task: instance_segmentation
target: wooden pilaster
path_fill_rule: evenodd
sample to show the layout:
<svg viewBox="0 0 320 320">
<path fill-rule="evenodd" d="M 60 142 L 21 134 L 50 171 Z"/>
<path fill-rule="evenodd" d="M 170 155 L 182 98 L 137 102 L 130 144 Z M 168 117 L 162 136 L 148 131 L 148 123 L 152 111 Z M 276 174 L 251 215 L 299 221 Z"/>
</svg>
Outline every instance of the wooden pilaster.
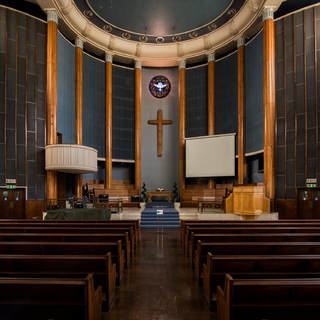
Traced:
<svg viewBox="0 0 320 320">
<path fill-rule="evenodd" d="M 215 133 L 215 53 L 210 53 L 208 56 L 208 135 L 214 135 Z M 208 188 L 210 189 L 214 189 L 215 187 L 215 182 L 214 178 L 209 178 L 208 183 Z"/>
<path fill-rule="evenodd" d="M 105 150 L 106 155 L 105 168 L 105 189 L 112 189 L 112 55 L 107 53 L 106 52 L 105 59 L 105 77 L 106 81 L 105 100 L 106 105 L 105 112 L 105 129 L 106 127 L 105 136 L 106 145 Z"/>
<path fill-rule="evenodd" d="M 266 196 L 271 199 L 272 203 L 274 203 L 275 191 L 274 192 L 275 184 L 275 179 L 274 175 L 275 171 L 274 156 L 275 142 L 274 144 L 275 136 L 275 37 L 273 15 L 273 8 L 266 8 L 263 13 L 263 50 L 264 72 L 264 182 L 266 185 Z"/>
<path fill-rule="evenodd" d="M 245 146 L 245 87 L 245 40 L 243 36 L 237 40 L 238 52 L 238 184 L 246 184 L 246 169 Z"/>
<path fill-rule="evenodd" d="M 186 90 L 186 61 L 182 59 L 179 63 L 179 178 L 180 196 L 181 199 L 182 195 L 182 190 L 185 189 L 185 112 Z"/>
<path fill-rule="evenodd" d="M 75 88 L 75 143 L 78 145 L 82 145 L 83 141 L 83 128 L 82 124 L 83 120 L 82 113 L 83 101 L 82 96 L 83 98 L 83 41 L 77 37 L 76 42 L 75 55 L 76 53 L 75 62 L 75 81 L 76 79 Z M 75 174 L 75 195 L 78 197 L 82 197 L 82 174 Z"/>
<path fill-rule="evenodd" d="M 47 58 L 46 56 L 47 64 L 47 75 L 46 86 L 47 84 L 46 92 L 47 96 L 46 101 L 46 141 L 47 145 L 56 144 L 57 142 L 57 32 L 58 14 L 53 10 L 47 11 L 47 21 L 48 19 L 47 28 Z M 57 171 L 47 171 L 47 199 L 57 199 Z"/>
<path fill-rule="evenodd" d="M 135 189 L 141 190 L 141 61 L 135 61 Z"/>
</svg>

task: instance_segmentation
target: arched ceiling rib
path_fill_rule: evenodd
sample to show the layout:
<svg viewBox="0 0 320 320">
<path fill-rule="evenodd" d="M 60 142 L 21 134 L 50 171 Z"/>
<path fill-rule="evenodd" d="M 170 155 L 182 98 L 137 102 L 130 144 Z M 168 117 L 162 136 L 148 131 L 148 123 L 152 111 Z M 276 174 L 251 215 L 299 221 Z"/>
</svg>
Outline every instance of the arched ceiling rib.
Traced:
<svg viewBox="0 0 320 320">
<path fill-rule="evenodd" d="M 223 0 L 219 1 L 205 0 L 194 1 L 188 0 L 165 0 L 155 3 L 145 0 L 134 1 L 128 0 L 36 0 L 43 10 L 54 9 L 59 13 L 59 29 L 69 38 L 80 37 L 85 41 L 84 48 L 98 55 L 102 55 L 106 52 L 114 55 L 114 60 L 124 63 L 130 63 L 134 60 L 141 60 L 144 66 L 176 66 L 179 60 L 186 59 L 188 63 L 196 63 L 204 60 L 207 54 L 213 51 L 222 53 L 235 47 L 237 39 L 243 35 L 251 38 L 261 27 L 261 15 L 264 7 L 273 7 L 275 11 L 280 5 L 283 0 Z"/>
</svg>

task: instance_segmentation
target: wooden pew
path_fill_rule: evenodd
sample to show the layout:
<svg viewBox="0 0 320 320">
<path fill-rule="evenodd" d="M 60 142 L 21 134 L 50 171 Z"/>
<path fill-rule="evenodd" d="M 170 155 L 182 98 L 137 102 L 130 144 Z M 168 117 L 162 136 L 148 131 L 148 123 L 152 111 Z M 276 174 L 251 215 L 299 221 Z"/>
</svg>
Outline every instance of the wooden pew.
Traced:
<svg viewBox="0 0 320 320">
<path fill-rule="evenodd" d="M 110 310 L 115 300 L 116 274 L 116 266 L 112 262 L 111 252 L 105 255 L 69 255 L 0 255 L 0 277 L 43 277 L 70 278 L 79 277 L 84 278 L 91 273 L 94 275 L 94 279 L 95 287 L 102 285 L 102 305 L 103 309 Z"/>
<path fill-rule="evenodd" d="M 189 252 L 190 245 L 189 245 L 191 238 L 191 231 L 198 234 L 202 233 L 209 234 L 237 234 L 235 233 L 241 234 L 260 233 L 264 234 L 269 233 L 320 233 L 320 226 L 308 227 L 284 226 L 286 227 L 278 226 L 280 227 L 274 226 L 275 227 L 270 226 L 266 227 L 260 225 L 254 226 L 234 228 L 195 228 L 187 227 L 186 235 L 184 241 L 185 239 L 185 249 L 187 257 Z"/>
<path fill-rule="evenodd" d="M 226 197 L 227 195 L 227 189 L 225 188 L 221 188 L 219 189 L 196 189 L 190 190 L 186 189 L 182 189 L 182 195 L 180 201 L 181 207 L 197 207 L 198 202 L 198 198 L 210 198 L 214 201 L 215 201 L 220 205 Z"/>
<path fill-rule="evenodd" d="M 38 227 L 36 226 L 32 227 L 27 226 L 23 227 L 7 226 L 9 227 L 0 227 L 0 235 L 3 233 L 37 233 L 68 234 L 66 233 L 73 234 L 105 234 L 121 232 L 126 233 L 127 231 L 129 235 L 129 239 L 131 246 L 131 256 L 133 255 L 135 246 L 135 239 L 133 235 L 133 227 L 114 228 L 109 226 L 107 227 L 100 227 L 92 228 L 94 227 L 70 226 L 66 227 L 66 226 L 55 227 L 49 226 L 42 226 Z"/>
<path fill-rule="evenodd" d="M 180 219 L 180 226 L 179 233 L 181 241 L 184 247 L 183 235 L 185 234 L 187 226 L 202 226 L 211 225 L 211 227 L 217 227 L 220 225 L 221 227 L 230 225 L 234 225 L 241 226 L 247 224 L 258 224 L 277 225 L 279 226 L 284 224 L 286 225 L 290 224 L 291 225 L 306 225 L 304 226 L 313 225 L 320 225 L 320 220 L 296 220 L 298 219 L 292 220 L 254 220 L 249 222 L 245 220 L 200 220 Z"/>
<path fill-rule="evenodd" d="M 189 263 L 192 267 L 195 259 L 195 251 L 197 250 L 197 246 L 199 239 L 202 243 L 207 242 L 222 242 L 226 243 L 231 242 L 320 242 L 320 233 L 275 233 L 237 234 L 195 234 L 191 231 L 191 239 L 189 243 Z"/>
<path fill-rule="evenodd" d="M 134 232 L 137 236 L 136 237 L 137 243 L 139 242 L 141 237 L 140 228 L 140 220 L 138 219 L 131 220 L 127 219 L 121 220 L 70 220 L 37 220 L 17 219 L 0 219 L 0 225 L 16 223 L 14 224 L 29 224 L 31 223 L 35 225 L 50 224 L 66 224 L 66 225 L 70 223 L 74 224 L 78 224 L 95 226 L 91 224 L 97 224 L 101 225 L 106 224 L 112 224 L 114 227 L 114 223 L 121 224 L 132 224 Z"/>
<path fill-rule="evenodd" d="M 254 319 L 294 319 L 315 319 L 319 317 L 320 307 L 320 279 L 235 279 L 229 274 L 226 273 L 224 291 L 219 285 L 217 289 L 217 303 L 218 319 L 222 320 L 245 319 L 249 320 Z"/>
<path fill-rule="evenodd" d="M 0 227 L 7 227 L 11 226 L 22 227 L 31 227 L 35 226 L 42 227 L 74 227 L 79 228 L 77 227 L 88 228 L 116 228 L 114 229 L 123 228 L 128 228 L 132 227 L 133 229 L 132 235 L 134 236 L 135 249 L 140 240 L 140 224 L 135 220 L 133 221 L 127 220 L 127 222 L 123 222 L 119 223 L 118 221 L 114 222 L 112 221 L 106 222 L 106 220 L 101 220 L 104 221 L 99 223 L 95 222 L 89 222 L 83 223 L 84 220 L 36 220 L 24 222 L 3 222 L 3 220 L 0 220 Z"/>
<path fill-rule="evenodd" d="M 254 274 L 258 276 L 263 275 L 269 275 L 271 279 L 273 275 L 281 276 L 282 275 L 287 275 L 284 277 L 295 276 L 302 276 L 311 274 L 315 277 L 320 277 L 320 255 L 231 255 L 214 256 L 209 252 L 207 255 L 207 263 L 203 265 L 203 284 L 205 300 L 210 310 L 215 310 L 216 306 L 216 290 L 217 286 L 223 286 L 225 274 L 236 274 L 240 276 L 244 275 L 249 277 Z"/>
<path fill-rule="evenodd" d="M 196 280 L 201 284 L 202 265 L 206 262 L 208 251 L 213 255 L 261 255 L 303 255 L 320 254 L 320 242 L 235 242 L 219 243 L 209 242 L 203 243 L 199 240 L 198 240 L 194 263 Z"/>
<path fill-rule="evenodd" d="M 122 244 L 122 248 L 124 251 L 124 262 L 125 268 L 128 268 L 131 260 L 130 255 L 130 243 L 127 232 L 124 234 L 65 234 L 35 233 L 11 233 L 13 234 L 5 233 L 0 234 L 0 242 L 5 241 L 35 242 L 84 242 L 86 243 L 91 242 L 95 243 L 108 242 L 116 242 L 121 239 Z"/>
<path fill-rule="evenodd" d="M 181 236 L 182 247 L 184 248 L 185 244 L 185 237 L 188 236 L 189 229 L 195 229 L 193 228 L 202 229 L 208 228 L 211 229 L 235 229 L 239 231 L 243 228 L 266 228 L 275 227 L 279 228 L 292 227 L 320 227 L 320 222 L 299 224 L 299 223 L 259 223 L 255 222 L 255 223 L 248 222 L 239 224 L 237 223 L 225 223 L 223 224 L 206 222 L 208 223 L 198 223 L 186 224 Z M 229 232 L 231 231 L 226 231 Z"/>
<path fill-rule="evenodd" d="M 23 242 L 16 241 L 14 242 L 8 241 L 0 242 L 0 254 L 12 254 L 35 255 L 84 255 L 105 255 L 109 252 L 111 253 L 112 261 L 116 266 L 116 274 L 117 284 L 120 285 L 123 279 L 124 271 L 124 253 L 122 249 L 121 240 L 116 241 L 118 242 L 97 243 L 93 242 L 89 243 L 81 242 Z"/>
<path fill-rule="evenodd" d="M 0 278 L 0 319 L 30 319 L 37 320 L 46 319 L 75 320 L 101 320 L 102 289 L 100 285 L 94 290 L 94 279 L 91 273 L 84 279 L 66 279 L 60 278 L 56 279 L 48 278 L 18 278 L 14 277 Z"/>
</svg>

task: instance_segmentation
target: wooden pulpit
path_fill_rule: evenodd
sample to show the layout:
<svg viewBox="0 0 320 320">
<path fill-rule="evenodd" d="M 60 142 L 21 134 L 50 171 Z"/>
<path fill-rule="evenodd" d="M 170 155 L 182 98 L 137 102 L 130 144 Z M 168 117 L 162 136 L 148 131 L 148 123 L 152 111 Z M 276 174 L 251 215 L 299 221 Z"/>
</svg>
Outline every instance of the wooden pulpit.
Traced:
<svg viewBox="0 0 320 320">
<path fill-rule="evenodd" d="M 233 192 L 230 197 L 226 198 L 226 213 L 233 213 L 243 215 L 260 215 L 264 213 L 270 213 L 270 200 L 265 195 L 265 185 L 262 183 L 257 183 L 255 184 L 251 184 L 235 185 L 233 188 Z"/>
</svg>

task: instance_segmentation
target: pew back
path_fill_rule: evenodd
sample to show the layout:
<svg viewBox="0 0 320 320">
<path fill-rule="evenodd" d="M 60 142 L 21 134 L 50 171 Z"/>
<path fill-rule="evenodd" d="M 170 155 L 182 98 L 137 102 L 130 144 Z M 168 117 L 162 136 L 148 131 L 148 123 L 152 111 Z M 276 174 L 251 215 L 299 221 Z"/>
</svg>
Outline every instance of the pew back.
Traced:
<svg viewBox="0 0 320 320">
<path fill-rule="evenodd" d="M 111 226 L 105 227 L 85 227 L 79 226 L 81 227 L 75 226 L 67 227 L 63 226 L 57 227 L 52 226 L 36 227 L 25 227 L 21 226 L 21 227 L 10 226 L 8 227 L 4 227 L 0 228 L 0 235 L 3 233 L 37 233 L 60 234 L 105 234 L 121 232 L 125 233 L 128 232 L 132 256 L 135 251 L 135 238 L 133 232 L 133 226 L 127 227 L 115 228 Z"/>
<path fill-rule="evenodd" d="M 208 227 L 206 228 L 198 228 L 186 227 L 186 233 L 184 238 L 185 244 L 186 255 L 188 255 L 189 245 L 191 238 L 191 232 L 194 232 L 194 234 L 199 234 L 203 233 L 208 234 L 250 234 L 250 233 L 254 234 L 259 233 L 263 234 L 270 233 L 320 233 L 320 225 L 312 227 L 296 226 L 284 226 L 286 227 L 280 226 L 268 226 L 264 227 L 262 225 L 258 226 L 254 226 L 234 228 L 225 228 L 221 227 L 213 228 Z"/>
<path fill-rule="evenodd" d="M 224 290 L 219 286 L 217 290 L 217 300 L 218 316 L 219 320 L 244 319 L 298 319 L 305 318 L 314 319 L 319 314 L 320 308 L 320 302 L 319 298 L 320 292 L 320 279 L 279 279 L 275 280 L 271 279 L 234 279 L 228 273 L 225 277 L 225 288 Z"/>
<path fill-rule="evenodd" d="M 36 278 L 0 278 L 0 319 L 6 319 L 69 319 L 100 320 L 101 316 L 102 290 L 100 286 L 94 289 L 94 282 L 93 275 L 89 274 L 85 279 L 60 279 L 44 278 L 40 279 Z"/>
<path fill-rule="evenodd" d="M 282 275 L 293 275 L 297 277 L 299 275 L 304 276 L 310 274 L 320 277 L 320 255 L 237 255 L 213 256 L 209 251 L 207 254 L 207 263 L 203 265 L 203 283 L 205 300 L 211 311 L 216 307 L 216 289 L 218 285 L 223 286 L 225 274 L 236 274 L 240 276 L 244 275 L 248 277 L 252 275 L 264 275 L 269 274 L 271 279 L 273 275 L 277 275 L 278 279 Z"/>
<path fill-rule="evenodd" d="M 112 220 L 0 220 L 0 226 L 9 226 L 13 224 L 17 226 L 55 226 L 57 227 L 61 225 L 68 226 L 78 225 L 84 227 L 92 227 L 111 226 L 117 228 L 122 226 L 123 227 L 133 226 L 133 231 L 136 236 L 137 244 L 140 239 L 140 222 L 139 218 L 134 220 L 116 220 L 118 221 Z"/>
<path fill-rule="evenodd" d="M 30 277 L 54 277 L 58 278 L 75 277 L 86 277 L 87 275 L 92 273 L 94 276 L 94 283 L 96 287 L 101 285 L 103 294 L 103 304 L 109 311 L 114 303 L 115 296 L 116 266 L 112 262 L 111 252 L 110 252 L 105 255 L 69 255 L 16 255 L 0 254 L 0 273 L 1 277 L 16 277 L 16 275 Z"/>
<path fill-rule="evenodd" d="M 197 245 L 197 249 L 195 252 L 195 258 L 194 262 L 195 270 L 195 276 L 198 282 L 201 283 L 202 266 L 206 261 L 208 251 L 213 255 L 308 255 L 315 254 L 320 255 L 320 242 L 307 242 L 303 243 L 297 242 L 240 242 L 218 243 L 203 243 L 199 240 Z"/>
</svg>

